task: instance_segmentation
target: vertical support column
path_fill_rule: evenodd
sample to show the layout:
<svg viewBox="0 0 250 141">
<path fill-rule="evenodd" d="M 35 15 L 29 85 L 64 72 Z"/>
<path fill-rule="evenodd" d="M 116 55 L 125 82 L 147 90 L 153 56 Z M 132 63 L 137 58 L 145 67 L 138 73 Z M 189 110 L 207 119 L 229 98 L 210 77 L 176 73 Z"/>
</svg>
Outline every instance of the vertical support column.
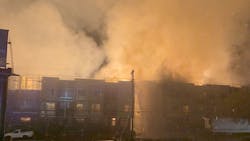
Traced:
<svg viewBox="0 0 250 141">
<path fill-rule="evenodd" d="M 9 42 L 8 41 L 8 30 L 0 29 L 0 141 L 2 141 L 4 140 L 5 116 L 7 100 L 7 96 L 8 82 L 8 78 L 12 73 L 12 69 L 6 67 L 7 61 L 7 46 Z"/>
<path fill-rule="evenodd" d="M 131 127 L 130 136 L 130 140 L 133 141 L 134 139 L 134 112 L 135 98 L 135 94 L 134 96 L 135 92 L 134 79 L 134 70 L 132 70 L 131 75 L 131 85 L 132 89 L 131 96 Z"/>
<path fill-rule="evenodd" d="M 5 117 L 6 108 L 7 100 L 7 96 L 8 82 L 8 78 L 11 74 L 12 70 L 9 68 L 7 69 L 0 69 L 1 70 L 0 75 L 0 140 L 3 141 L 4 139 Z"/>
</svg>

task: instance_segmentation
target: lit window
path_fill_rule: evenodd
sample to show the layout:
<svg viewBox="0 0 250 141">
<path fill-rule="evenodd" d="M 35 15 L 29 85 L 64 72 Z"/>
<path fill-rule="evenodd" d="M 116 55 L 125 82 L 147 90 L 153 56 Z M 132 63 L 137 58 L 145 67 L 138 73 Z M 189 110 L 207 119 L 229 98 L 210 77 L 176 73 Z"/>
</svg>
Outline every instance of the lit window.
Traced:
<svg viewBox="0 0 250 141">
<path fill-rule="evenodd" d="M 184 105 L 183 108 L 183 112 L 185 113 L 189 113 L 190 111 L 189 106 L 188 105 Z"/>
<path fill-rule="evenodd" d="M 20 120 L 22 122 L 30 122 L 31 121 L 31 117 L 21 117 Z"/>
<path fill-rule="evenodd" d="M 47 102 L 46 105 L 46 110 L 55 110 L 55 103 L 51 102 Z"/>
<path fill-rule="evenodd" d="M 77 106 L 76 107 L 77 111 L 83 111 L 83 104 L 79 103 L 75 105 Z"/>
<path fill-rule="evenodd" d="M 92 107 L 91 105 L 92 112 L 100 112 L 101 106 L 100 104 L 92 104 Z"/>
<path fill-rule="evenodd" d="M 20 82 L 19 77 L 15 76 L 10 76 L 12 77 L 9 77 L 8 89 L 13 90 L 18 90 L 20 86 Z"/>
<path fill-rule="evenodd" d="M 111 125 L 112 126 L 116 126 L 116 118 L 112 118 Z"/>
<path fill-rule="evenodd" d="M 21 89 L 30 90 L 41 90 L 41 78 L 39 77 L 28 77 L 22 76 L 21 79 L 20 84 L 21 82 Z"/>
</svg>

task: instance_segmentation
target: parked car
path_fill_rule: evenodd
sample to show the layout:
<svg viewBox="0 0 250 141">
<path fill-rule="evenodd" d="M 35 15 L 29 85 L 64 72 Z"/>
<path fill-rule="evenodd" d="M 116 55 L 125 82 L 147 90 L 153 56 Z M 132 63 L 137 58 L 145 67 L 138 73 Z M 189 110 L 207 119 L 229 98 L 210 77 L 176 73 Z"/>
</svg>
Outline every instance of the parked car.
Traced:
<svg viewBox="0 0 250 141">
<path fill-rule="evenodd" d="M 34 134 L 34 131 L 22 129 L 18 129 L 16 130 L 12 131 L 14 132 L 5 133 L 4 137 L 5 136 L 7 138 L 17 139 L 18 138 L 32 138 Z"/>
</svg>

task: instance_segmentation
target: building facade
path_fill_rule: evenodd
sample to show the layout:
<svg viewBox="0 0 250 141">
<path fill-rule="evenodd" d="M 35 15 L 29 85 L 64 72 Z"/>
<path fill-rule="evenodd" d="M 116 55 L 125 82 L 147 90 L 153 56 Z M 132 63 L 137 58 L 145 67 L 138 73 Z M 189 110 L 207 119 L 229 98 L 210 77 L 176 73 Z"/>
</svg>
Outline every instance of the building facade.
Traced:
<svg viewBox="0 0 250 141">
<path fill-rule="evenodd" d="M 11 83 L 9 89 L 7 109 L 7 127 L 26 126 L 37 127 L 42 134 L 47 136 L 56 135 L 64 135 L 63 138 L 70 137 L 84 138 L 86 141 L 90 138 L 111 138 L 109 137 L 121 138 L 128 137 L 130 133 L 132 105 L 132 85 L 130 81 L 124 81 L 113 83 L 102 80 L 85 79 L 63 80 L 53 77 L 46 77 L 35 79 L 36 80 L 27 77 L 23 78 L 14 79 L 15 83 Z M 250 91 L 249 87 L 243 87 L 239 88 L 220 85 L 211 85 L 197 86 L 189 83 L 171 82 L 166 82 L 145 81 L 141 82 L 136 82 L 135 89 L 135 129 L 137 137 L 142 138 L 149 138 L 162 139 L 174 137 L 186 137 L 195 136 L 205 131 L 208 126 L 204 125 L 204 119 L 209 122 L 209 119 L 221 118 L 225 118 L 240 119 L 238 118 L 250 119 L 250 112 L 246 110 L 249 106 L 250 100 Z"/>
<path fill-rule="evenodd" d="M 30 127 L 33 125 L 32 123 L 38 122 L 40 118 L 40 91 L 30 90 L 21 90 L 11 91 L 9 90 L 7 103 L 6 122 L 8 123 L 6 123 L 10 129 L 17 128 L 23 126 Z"/>
<path fill-rule="evenodd" d="M 131 82 L 127 81 L 113 83 L 102 80 L 85 79 L 65 80 L 61 80 L 55 77 L 11 77 L 9 87 L 8 101 L 7 116 L 6 115 L 7 122 L 6 124 L 9 130 L 20 127 L 31 127 L 48 137 L 53 134 L 62 135 L 82 136 L 84 133 L 84 137 L 87 135 L 92 138 L 98 136 L 116 137 L 121 134 L 125 136 L 130 129 L 131 100 Z"/>
</svg>

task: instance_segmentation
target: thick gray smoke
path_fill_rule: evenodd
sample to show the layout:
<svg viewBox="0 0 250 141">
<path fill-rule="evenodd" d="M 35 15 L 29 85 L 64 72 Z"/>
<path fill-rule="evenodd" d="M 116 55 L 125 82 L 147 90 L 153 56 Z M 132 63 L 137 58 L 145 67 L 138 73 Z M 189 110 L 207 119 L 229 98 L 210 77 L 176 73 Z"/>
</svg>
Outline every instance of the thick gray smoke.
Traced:
<svg viewBox="0 0 250 141">
<path fill-rule="evenodd" d="M 222 0 L 218 1 L 214 0 L 192 0 L 188 1 L 182 0 L 139 0 L 135 1 L 127 0 L 118 2 L 108 15 L 107 26 L 108 40 L 105 46 L 110 62 L 101 72 L 101 76 L 109 74 L 125 77 L 133 67 L 135 70 L 137 79 L 147 80 L 162 79 L 162 76 L 167 76 L 171 78 L 184 80 L 196 84 L 204 84 L 208 83 L 217 84 L 244 85 L 247 79 L 247 73 L 241 73 L 241 71 L 249 72 L 245 64 L 249 62 L 248 54 L 236 55 L 235 45 L 242 46 L 248 39 L 244 34 L 245 30 L 242 26 L 246 23 L 246 18 L 249 17 L 249 0 Z M 245 51 L 248 47 L 239 47 Z"/>
<path fill-rule="evenodd" d="M 10 29 L 10 38 L 13 43 L 14 53 L 14 58 L 16 73 L 22 74 L 64 76 L 92 77 L 101 78 L 111 77 L 120 79 L 123 78 L 129 79 L 131 70 L 135 69 L 137 79 L 146 80 L 159 79 L 163 76 L 179 79 L 198 84 L 212 83 L 221 84 L 240 85 L 249 84 L 249 38 L 249 0 L 208 0 L 192 0 L 188 1 L 182 0 L 108 0 L 103 1 L 97 0 L 74 0 L 70 1 L 62 0 L 0 0 L 0 27 Z"/>
<path fill-rule="evenodd" d="M 239 82 L 240 82 L 241 85 L 249 85 L 250 83 L 250 40 L 250 23 L 249 16 L 247 16 L 248 18 L 244 17 L 246 18 L 241 19 L 239 23 L 238 22 L 238 27 L 236 31 L 236 33 L 237 37 L 233 39 L 234 43 L 231 48 L 231 66 L 230 70 L 232 70 L 232 75 L 233 75 L 235 80 Z"/>
<path fill-rule="evenodd" d="M 21 0 L 23 1 L 15 0 L 0 0 L 0 27 L 5 28 L 10 30 L 10 39 L 13 45 L 15 69 L 16 73 L 24 75 L 41 75 L 58 76 L 67 78 L 76 77 L 89 77 L 93 76 L 95 72 L 107 63 L 107 59 L 103 47 L 103 42 L 106 38 L 105 31 L 105 24 L 104 20 L 106 11 L 112 3 L 112 1 L 99 2 L 98 0 L 74 0 L 69 2 L 65 1 L 64 2 L 56 0 Z"/>
</svg>

